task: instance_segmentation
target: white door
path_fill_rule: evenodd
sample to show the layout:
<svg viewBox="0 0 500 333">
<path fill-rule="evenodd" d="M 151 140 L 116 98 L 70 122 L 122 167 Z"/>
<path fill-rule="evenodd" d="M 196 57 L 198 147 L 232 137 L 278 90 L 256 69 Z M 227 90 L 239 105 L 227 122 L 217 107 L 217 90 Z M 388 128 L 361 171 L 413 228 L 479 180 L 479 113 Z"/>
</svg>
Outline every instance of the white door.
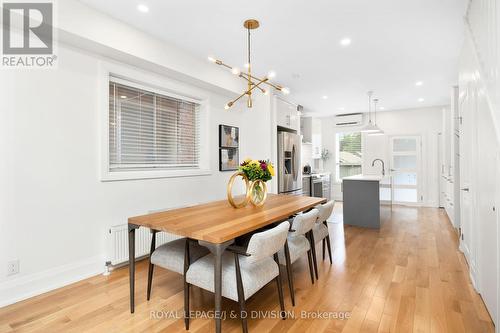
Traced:
<svg viewBox="0 0 500 333">
<path fill-rule="evenodd" d="M 492 124 L 489 106 L 485 95 L 478 92 L 477 97 L 477 111 L 476 115 L 477 131 L 477 161 L 481 162 L 478 167 L 476 191 L 478 196 L 476 200 L 478 211 L 476 222 L 478 226 L 479 235 L 478 244 L 478 258 L 480 289 L 481 296 L 485 302 L 493 320 L 497 324 L 496 317 L 498 308 L 497 299 L 498 289 L 497 285 L 498 271 L 498 258 L 497 229 L 495 200 L 497 179 L 497 155 L 495 149 L 491 149 L 495 146 L 496 135 L 493 123 Z"/>
<path fill-rule="evenodd" d="M 392 199 L 394 204 L 416 205 L 421 202 L 419 187 L 421 181 L 420 170 L 421 144 L 420 136 L 392 136 L 390 139 L 390 150 L 391 154 L 390 163 L 390 168 L 392 179 Z"/>
<path fill-rule="evenodd" d="M 480 92 L 477 80 L 461 87 L 460 114 L 460 178 L 461 235 L 460 246 L 465 255 L 474 279 L 476 283 L 475 287 L 481 295 L 494 322 L 498 325 L 498 264 L 498 233 L 496 205 L 495 199 L 497 195 L 495 186 L 498 181 L 498 163 L 496 151 L 496 134 L 492 122 L 488 103 L 485 95 Z"/>
<path fill-rule="evenodd" d="M 459 111 L 461 120 L 459 128 L 460 142 L 459 148 L 460 150 L 460 208 L 461 213 L 460 240 L 460 248 L 465 255 L 470 267 L 473 272 L 477 272 L 476 255 L 476 251 L 473 245 L 474 233 L 478 231 L 473 229 L 474 213 L 474 201 L 475 189 L 473 185 L 473 179 L 474 175 L 471 171 L 475 167 L 473 163 L 476 159 L 476 151 L 472 148 L 477 145 L 475 140 L 474 127 L 475 97 L 471 88 L 469 87 L 465 90 L 461 91 Z"/>
</svg>

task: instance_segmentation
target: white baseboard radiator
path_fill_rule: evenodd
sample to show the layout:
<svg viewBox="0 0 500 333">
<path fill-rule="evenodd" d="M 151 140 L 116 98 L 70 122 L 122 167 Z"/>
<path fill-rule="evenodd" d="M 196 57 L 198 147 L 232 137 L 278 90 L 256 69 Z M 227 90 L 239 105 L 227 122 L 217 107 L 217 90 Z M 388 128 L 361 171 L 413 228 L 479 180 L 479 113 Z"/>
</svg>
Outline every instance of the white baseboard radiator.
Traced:
<svg viewBox="0 0 500 333">
<path fill-rule="evenodd" d="M 128 261 L 128 225 L 126 224 L 110 227 L 109 232 L 111 235 L 111 258 L 110 260 L 112 265 L 117 265 Z M 148 228 L 141 227 L 135 230 L 135 259 L 149 254 L 150 250 L 152 234 Z M 165 243 L 179 238 L 177 236 L 163 232 L 158 232 L 156 235 L 156 247 L 157 247 Z"/>
</svg>

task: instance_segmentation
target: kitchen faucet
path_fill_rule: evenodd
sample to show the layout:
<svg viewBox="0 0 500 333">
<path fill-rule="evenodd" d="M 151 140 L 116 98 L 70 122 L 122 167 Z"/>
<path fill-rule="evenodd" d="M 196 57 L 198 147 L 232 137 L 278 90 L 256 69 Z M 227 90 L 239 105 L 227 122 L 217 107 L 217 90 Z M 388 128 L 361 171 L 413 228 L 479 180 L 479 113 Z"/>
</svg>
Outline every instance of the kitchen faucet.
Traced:
<svg viewBox="0 0 500 333">
<path fill-rule="evenodd" d="M 379 158 L 375 159 L 374 159 L 372 163 L 372 167 L 374 166 L 376 161 L 380 161 L 382 165 L 382 175 L 385 176 L 385 165 L 383 160 L 381 159 L 377 159 Z"/>
</svg>

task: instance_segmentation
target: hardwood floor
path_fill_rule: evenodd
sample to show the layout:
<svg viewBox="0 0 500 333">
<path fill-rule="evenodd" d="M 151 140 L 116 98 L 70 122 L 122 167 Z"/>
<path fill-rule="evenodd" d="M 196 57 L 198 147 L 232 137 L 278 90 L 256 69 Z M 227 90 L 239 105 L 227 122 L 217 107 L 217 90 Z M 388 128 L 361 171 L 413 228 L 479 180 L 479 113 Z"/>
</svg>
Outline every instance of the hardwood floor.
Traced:
<svg viewBox="0 0 500 333">
<path fill-rule="evenodd" d="M 296 307 L 291 306 L 285 278 L 286 309 L 297 317 L 284 320 L 271 318 L 249 319 L 249 332 L 452 332 L 494 332 L 494 327 L 479 295 L 474 292 L 469 279 L 465 260 L 457 248 L 457 237 L 442 210 L 427 208 L 394 207 L 391 221 L 383 226 L 380 231 L 348 227 L 344 229 L 342 223 L 329 223 L 334 261 L 332 267 L 327 260 L 319 260 L 319 281 L 311 286 L 306 257 L 293 264 L 296 293 Z M 128 271 L 126 267 L 116 270 L 109 277 L 97 276 L 37 297 L 0 309 L 0 333 L 13 332 L 180 332 L 184 331 L 183 318 L 165 318 L 183 314 L 182 276 L 157 268 L 155 272 L 151 301 L 146 302 L 147 262 L 143 261 L 137 264 L 136 299 L 136 314 L 129 314 Z M 279 304 L 275 284 L 269 284 L 247 302 L 248 311 L 279 311 Z M 213 295 L 193 287 L 191 305 L 192 311 L 210 311 L 213 307 Z M 190 332 L 211 332 L 215 329 L 213 319 L 196 318 L 191 320 Z M 222 324 L 223 332 L 241 332 L 240 320 L 228 318 Z M 224 300 L 222 308 L 228 312 L 239 310 L 235 302 Z M 336 206 L 333 222 L 341 222 L 341 205 Z M 351 314 L 348 319 L 335 319 L 342 311 Z M 319 312 L 329 315 L 329 319 L 311 318 Z M 303 312 L 310 317 L 299 319 Z M 321 257 L 321 247 L 316 251 Z"/>
</svg>

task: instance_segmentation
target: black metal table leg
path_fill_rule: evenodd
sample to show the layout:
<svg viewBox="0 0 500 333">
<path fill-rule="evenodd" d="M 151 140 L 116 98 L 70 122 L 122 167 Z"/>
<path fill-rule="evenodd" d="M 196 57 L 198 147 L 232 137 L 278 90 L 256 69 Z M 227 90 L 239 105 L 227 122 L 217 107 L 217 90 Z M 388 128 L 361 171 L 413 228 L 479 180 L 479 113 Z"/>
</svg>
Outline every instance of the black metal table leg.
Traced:
<svg viewBox="0 0 500 333">
<path fill-rule="evenodd" d="M 132 224 L 128 224 L 128 228 L 129 238 L 128 236 L 129 244 L 129 274 L 130 296 L 130 312 L 134 314 L 135 306 L 135 302 L 134 304 L 135 298 L 135 231 L 139 226 Z"/>
<path fill-rule="evenodd" d="M 215 329 L 216 333 L 221 333 L 221 319 L 222 313 L 221 309 L 222 297 L 222 257 L 223 253 L 228 246 L 234 242 L 234 239 L 226 242 L 217 244 L 204 241 L 199 241 L 199 244 L 209 249 L 214 256 L 214 280 L 215 302 L 215 318 L 216 322 Z"/>
</svg>

